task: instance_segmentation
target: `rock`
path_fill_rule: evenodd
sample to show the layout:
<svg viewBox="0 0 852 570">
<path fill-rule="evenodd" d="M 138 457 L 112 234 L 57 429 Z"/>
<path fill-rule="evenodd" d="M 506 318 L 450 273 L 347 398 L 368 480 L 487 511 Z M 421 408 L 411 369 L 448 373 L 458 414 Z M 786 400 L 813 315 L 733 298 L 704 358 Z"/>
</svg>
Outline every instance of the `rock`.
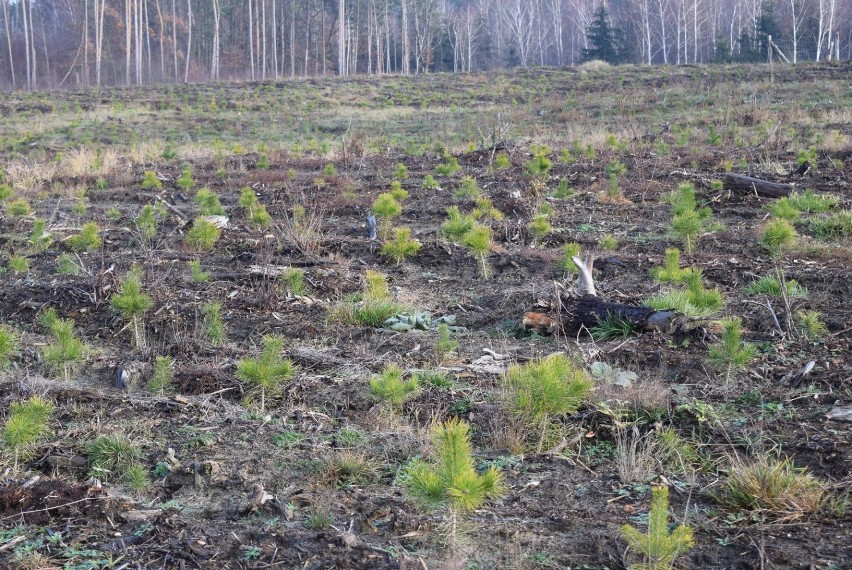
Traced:
<svg viewBox="0 0 852 570">
<path fill-rule="evenodd" d="M 831 409 L 826 415 L 827 419 L 837 421 L 848 422 L 852 422 L 852 405 L 848 405 L 846 406 L 837 406 Z"/>
</svg>

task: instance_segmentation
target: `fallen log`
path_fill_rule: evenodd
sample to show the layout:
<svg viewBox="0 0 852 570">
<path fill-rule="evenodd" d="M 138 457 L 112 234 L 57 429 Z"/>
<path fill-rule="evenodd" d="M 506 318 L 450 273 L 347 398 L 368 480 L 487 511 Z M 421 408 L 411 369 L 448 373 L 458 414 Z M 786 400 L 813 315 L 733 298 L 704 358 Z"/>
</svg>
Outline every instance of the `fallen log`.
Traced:
<svg viewBox="0 0 852 570">
<path fill-rule="evenodd" d="M 742 193 L 757 194 L 764 197 L 777 198 L 789 195 L 794 189 L 794 185 L 771 182 L 747 176 L 728 173 L 724 178 L 724 188 L 730 191 L 734 191 Z"/>
</svg>

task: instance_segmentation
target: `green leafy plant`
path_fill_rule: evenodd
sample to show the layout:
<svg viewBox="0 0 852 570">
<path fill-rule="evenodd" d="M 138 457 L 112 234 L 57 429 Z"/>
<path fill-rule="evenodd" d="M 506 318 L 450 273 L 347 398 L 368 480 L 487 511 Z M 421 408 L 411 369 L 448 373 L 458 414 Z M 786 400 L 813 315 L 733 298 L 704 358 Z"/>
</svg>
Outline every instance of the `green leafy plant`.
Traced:
<svg viewBox="0 0 852 570">
<path fill-rule="evenodd" d="M 54 309 L 47 309 L 41 316 L 41 322 L 49 331 L 55 342 L 44 347 L 42 354 L 42 358 L 49 369 L 53 371 L 61 371 L 63 376 L 67 380 L 72 370 L 85 359 L 89 351 L 89 347 L 75 335 L 73 329 L 74 323 L 73 319 L 60 319 Z"/>
<path fill-rule="evenodd" d="M 18 353 L 18 348 L 20 336 L 15 329 L 5 325 L 0 325 L 0 369 L 6 368 L 10 365 L 11 361 Z"/>
<path fill-rule="evenodd" d="M 773 256 L 778 256 L 784 251 L 789 249 L 796 245 L 797 234 L 792 224 L 787 220 L 775 218 L 769 221 L 764 227 L 760 240 L 761 245 Z"/>
<path fill-rule="evenodd" d="M 201 188 L 196 192 L 195 199 L 196 202 L 199 206 L 201 215 L 207 216 L 224 215 L 225 212 L 217 194 L 208 188 Z"/>
<path fill-rule="evenodd" d="M 821 312 L 814 310 L 798 310 L 795 315 L 797 325 L 797 329 L 801 335 L 810 340 L 816 340 L 826 335 L 828 331 L 827 327 L 821 318 Z"/>
<path fill-rule="evenodd" d="M 475 226 L 462 236 L 462 243 L 467 250 L 479 260 L 482 277 L 487 280 L 489 277 L 487 256 L 491 246 L 491 228 L 477 223 Z"/>
<path fill-rule="evenodd" d="M 145 336 L 145 330 L 141 320 L 142 315 L 150 309 L 153 303 L 151 297 L 141 291 L 141 284 L 142 274 L 139 268 L 134 266 L 127 274 L 121 283 L 118 290 L 110 299 L 111 307 L 129 321 L 133 331 L 134 345 L 143 351 L 146 345 Z"/>
<path fill-rule="evenodd" d="M 200 260 L 195 259 L 188 262 L 191 274 L 192 280 L 200 283 L 209 281 L 210 277 L 210 273 L 202 270 Z"/>
<path fill-rule="evenodd" d="M 419 383 L 415 376 L 408 380 L 403 380 L 403 371 L 398 365 L 388 365 L 383 370 L 381 374 L 375 375 L 369 381 L 370 392 L 373 397 L 388 404 L 392 410 L 397 410 L 401 408 L 403 403 L 415 395 L 419 389 Z"/>
<path fill-rule="evenodd" d="M 33 248 L 37 252 L 42 252 L 48 249 L 52 242 L 52 237 L 51 233 L 47 231 L 46 225 L 47 225 L 46 221 L 39 218 L 33 219 L 33 227 L 29 237 L 29 241 Z"/>
<path fill-rule="evenodd" d="M 169 391 L 171 387 L 174 374 L 174 359 L 168 356 L 157 356 L 155 360 L 153 373 L 148 383 L 148 389 L 153 393 L 162 395 Z"/>
<path fill-rule="evenodd" d="M 72 251 L 78 252 L 87 251 L 91 251 L 100 248 L 102 244 L 102 240 L 100 236 L 100 229 L 96 222 L 89 222 L 83 225 L 79 233 L 68 238 L 67 242 Z"/>
<path fill-rule="evenodd" d="M 421 249 L 422 245 L 419 240 L 411 238 L 411 232 L 410 228 L 394 228 L 394 238 L 384 243 L 381 249 L 381 253 L 392 260 L 398 265 L 405 259 L 414 255 Z"/>
<path fill-rule="evenodd" d="M 729 381 L 732 372 L 744 368 L 754 358 L 757 348 L 751 344 L 743 343 L 741 339 L 741 318 L 729 318 L 722 321 L 723 329 L 721 343 L 710 347 L 709 352 L 709 359 L 715 365 L 726 370 L 726 382 Z"/>
<path fill-rule="evenodd" d="M 161 189 L 163 186 L 162 182 L 158 179 L 155 172 L 150 170 L 148 171 L 144 171 L 143 175 L 143 179 L 141 185 L 143 189 Z"/>
<path fill-rule="evenodd" d="M 32 445 L 49 433 L 48 421 L 54 408 L 53 404 L 39 396 L 33 396 L 25 402 L 13 402 L 10 406 L 8 415 L 2 433 L 3 444 L 14 453 L 14 461 L 13 472 L 17 473 L 20 457 L 28 457 Z"/>
<path fill-rule="evenodd" d="M 469 425 L 462 420 L 454 418 L 432 426 L 431 437 L 435 459 L 430 463 L 417 459 L 407 468 L 406 485 L 411 495 L 424 504 L 431 507 L 449 507 L 453 515 L 473 511 L 489 500 L 499 498 L 503 493 L 502 476 L 495 467 L 491 466 L 481 474 L 477 472 L 473 459 Z"/>
<path fill-rule="evenodd" d="M 199 217 L 194 220 L 193 225 L 187 234 L 186 241 L 189 246 L 195 251 L 200 252 L 204 252 L 212 250 L 221 235 L 221 231 L 216 224 L 202 217 Z"/>
<path fill-rule="evenodd" d="M 373 203 L 372 207 L 372 211 L 381 221 L 381 231 L 383 239 L 387 239 L 390 232 L 392 219 L 398 216 L 402 213 L 402 207 L 390 192 L 380 194 Z"/>
<path fill-rule="evenodd" d="M 564 354 L 554 354 L 539 360 L 530 362 L 524 365 L 512 365 L 504 376 L 504 385 L 508 394 L 510 407 L 519 419 L 525 430 L 538 429 L 540 434 L 537 449 L 541 451 L 550 422 L 558 417 L 573 413 L 588 397 L 594 384 L 586 372 L 577 366 Z"/>
<path fill-rule="evenodd" d="M 221 346 L 226 339 L 226 327 L 221 312 L 222 307 L 221 303 L 215 302 L 208 302 L 203 305 L 201 310 L 202 316 L 201 328 L 204 336 L 211 346 L 216 347 Z"/>
<path fill-rule="evenodd" d="M 460 243 L 466 233 L 473 229 L 476 224 L 475 220 L 472 216 L 466 215 L 462 215 L 458 206 L 450 206 L 447 210 L 448 219 L 442 224 L 441 229 L 442 234 L 454 243 Z"/>
<path fill-rule="evenodd" d="M 283 383 L 295 374 L 295 367 L 291 361 L 281 358 L 285 340 L 282 336 L 268 335 L 263 338 L 263 347 L 260 357 L 243 359 L 238 361 L 236 374 L 239 379 L 257 386 L 261 389 L 261 412 L 265 411 L 265 405 L 267 393 L 272 397 L 277 396 L 281 391 Z"/>
<path fill-rule="evenodd" d="M 621 527 L 621 536 L 633 550 L 642 555 L 644 562 L 627 566 L 631 570 L 670 570 L 673 566 L 676 558 L 694 545 L 693 530 L 689 527 L 682 524 L 672 528 L 669 522 L 669 490 L 667 486 L 657 486 L 652 488 L 651 510 L 648 519 L 648 529 L 646 533 L 642 533 L 632 526 L 627 524 Z"/>
</svg>

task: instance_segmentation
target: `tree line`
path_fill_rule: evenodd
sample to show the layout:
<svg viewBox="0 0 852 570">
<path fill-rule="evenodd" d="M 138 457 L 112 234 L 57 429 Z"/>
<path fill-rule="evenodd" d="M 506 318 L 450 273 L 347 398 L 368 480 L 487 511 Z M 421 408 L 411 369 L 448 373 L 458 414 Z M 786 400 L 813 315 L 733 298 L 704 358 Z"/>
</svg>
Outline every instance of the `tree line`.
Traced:
<svg viewBox="0 0 852 570">
<path fill-rule="evenodd" d="M 852 0 L 609 0 L 602 4 L 600 0 L 1 0 L 3 25 L 0 29 L 0 88 L 28 89 L 219 80 L 258 80 L 297 76 L 480 71 L 508 67 L 573 65 L 588 59 L 602 59 L 611 63 L 682 64 L 736 61 L 766 61 L 770 51 L 793 62 L 852 58 Z"/>
</svg>

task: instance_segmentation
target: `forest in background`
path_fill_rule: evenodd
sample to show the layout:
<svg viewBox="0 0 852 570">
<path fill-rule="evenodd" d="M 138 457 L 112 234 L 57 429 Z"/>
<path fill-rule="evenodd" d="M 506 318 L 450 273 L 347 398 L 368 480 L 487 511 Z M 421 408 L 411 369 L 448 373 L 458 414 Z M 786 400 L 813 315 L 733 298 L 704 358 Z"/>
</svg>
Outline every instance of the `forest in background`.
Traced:
<svg viewBox="0 0 852 570">
<path fill-rule="evenodd" d="M 0 89 L 42 89 L 220 80 L 256 80 L 303 76 L 481 71 L 509 67 L 573 65 L 596 57 L 613 63 L 684 64 L 738 61 L 766 61 L 771 48 L 775 57 L 793 62 L 852 58 L 852 12 L 849 0 L 610 0 L 602 4 L 595 0 L 1 0 L 3 25 L 0 29 Z"/>
</svg>

